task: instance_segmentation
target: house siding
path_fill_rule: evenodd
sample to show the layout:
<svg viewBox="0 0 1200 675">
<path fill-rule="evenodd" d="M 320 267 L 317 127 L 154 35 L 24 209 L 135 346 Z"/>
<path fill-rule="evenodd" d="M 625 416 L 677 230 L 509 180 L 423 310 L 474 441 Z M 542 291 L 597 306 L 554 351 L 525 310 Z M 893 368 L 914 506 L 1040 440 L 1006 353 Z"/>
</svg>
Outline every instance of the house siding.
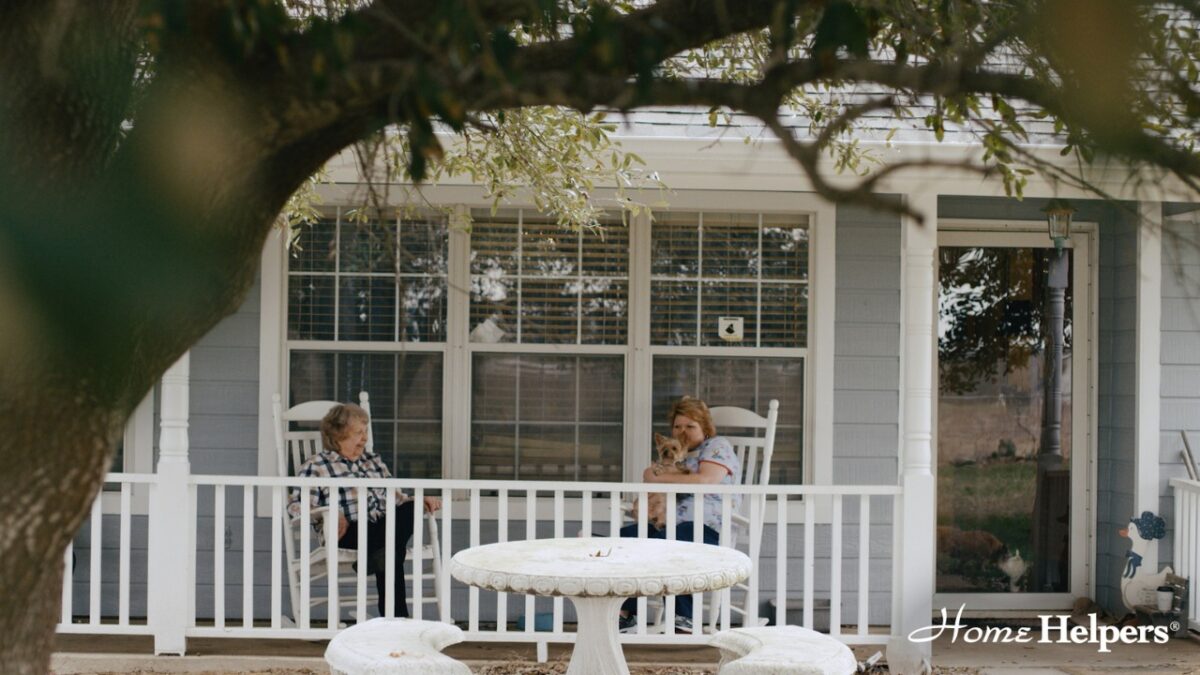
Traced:
<svg viewBox="0 0 1200 675">
<path fill-rule="evenodd" d="M 898 472 L 899 420 L 901 222 L 898 215 L 850 206 L 837 207 L 834 375 L 833 483 L 840 485 L 896 485 Z M 873 624 L 889 624 L 891 609 L 893 499 L 876 497 L 870 499 L 871 527 L 868 566 L 870 577 L 868 621 Z M 857 591 L 859 499 L 849 498 L 843 503 L 842 559 L 843 623 L 857 623 Z M 817 598 L 827 598 L 830 580 L 830 525 L 815 528 L 817 565 L 813 579 Z M 788 578 L 802 580 L 803 529 L 790 530 L 788 540 L 792 553 Z M 763 577 L 773 585 L 777 533 L 769 526 L 763 534 Z M 796 582 L 790 592 L 799 593 L 803 584 Z"/>
<path fill-rule="evenodd" d="M 1131 204 L 1116 206 L 1094 201 L 1074 201 L 1076 222 L 1096 222 L 1099 227 L 1099 288 L 1097 364 L 1096 497 L 1093 521 L 1095 528 L 1091 546 L 1095 556 L 1095 599 L 1109 611 L 1120 610 L 1119 580 L 1129 542 L 1115 533 L 1127 523 L 1134 507 L 1134 440 L 1136 324 L 1136 206 Z M 1030 199 L 1020 202 L 1005 198 L 943 197 L 939 199 L 939 218 L 1044 221 L 1045 200 Z"/>
<path fill-rule="evenodd" d="M 1174 492 L 1168 485 L 1170 478 L 1188 476 L 1180 455 L 1184 447 L 1181 432 L 1187 434 L 1195 458 L 1200 452 L 1200 212 L 1192 205 L 1164 205 L 1164 228 L 1162 240 L 1161 332 L 1160 429 L 1159 512 L 1167 521 L 1167 535 L 1159 544 L 1159 562 L 1165 564 L 1172 563 L 1175 528 L 1174 507 Z"/>
</svg>

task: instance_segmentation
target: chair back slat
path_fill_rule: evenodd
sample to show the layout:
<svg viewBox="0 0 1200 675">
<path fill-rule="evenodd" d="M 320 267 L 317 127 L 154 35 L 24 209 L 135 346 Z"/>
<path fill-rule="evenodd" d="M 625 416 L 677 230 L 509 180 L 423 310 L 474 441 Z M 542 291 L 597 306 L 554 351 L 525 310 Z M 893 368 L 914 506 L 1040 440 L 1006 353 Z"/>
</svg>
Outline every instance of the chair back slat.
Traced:
<svg viewBox="0 0 1200 675">
<path fill-rule="evenodd" d="M 740 485 L 768 485 L 770 478 L 770 464 L 773 453 L 774 440 L 778 415 L 778 401 L 773 399 L 769 403 L 767 416 L 763 417 L 752 411 L 743 408 L 720 406 L 711 409 L 710 413 L 718 432 L 732 444 L 741 464 L 742 475 L 737 478 Z M 761 430 L 762 435 L 738 436 L 721 434 L 722 429 Z M 744 519 L 750 516 L 750 500 L 742 499 L 738 512 Z M 738 537 L 747 536 L 755 539 L 761 531 L 761 521 L 752 532 L 745 532 L 743 528 L 739 528 Z"/>
<path fill-rule="evenodd" d="M 742 475 L 738 476 L 738 483 L 745 486 L 769 484 L 778 413 L 778 400 L 769 401 L 766 418 L 746 409 L 733 407 L 715 407 L 710 410 L 717 432 L 732 444 L 741 466 Z M 752 556 L 757 556 L 760 549 L 766 502 L 766 494 L 754 497 L 744 496 L 735 515 L 733 533 L 734 545 Z M 751 597 L 757 589 L 750 583 L 736 585 L 737 589 L 744 592 L 740 603 L 732 603 L 729 608 L 740 615 L 745 626 L 757 621 L 757 600 Z M 714 606 L 710 622 L 712 631 L 716 629 L 719 603 Z M 725 430 L 751 430 L 752 435 L 728 435 Z M 756 515 L 753 508 L 755 502 L 758 506 Z"/>
</svg>

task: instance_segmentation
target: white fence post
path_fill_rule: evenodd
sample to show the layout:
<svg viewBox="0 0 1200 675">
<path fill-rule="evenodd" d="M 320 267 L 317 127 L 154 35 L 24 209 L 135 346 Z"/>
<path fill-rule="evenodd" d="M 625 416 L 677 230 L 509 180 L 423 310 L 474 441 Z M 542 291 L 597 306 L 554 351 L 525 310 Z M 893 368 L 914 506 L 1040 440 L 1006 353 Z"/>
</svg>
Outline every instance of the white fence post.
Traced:
<svg viewBox="0 0 1200 675">
<path fill-rule="evenodd" d="M 194 525 L 192 520 L 189 485 L 190 466 L 188 458 L 189 356 L 187 352 L 163 375 L 162 388 L 160 454 L 157 469 L 157 481 L 152 485 L 149 519 L 148 619 L 154 634 L 154 653 L 184 655 L 186 649 L 185 631 L 190 617 L 189 590 L 194 582 L 191 566 L 193 557 L 191 535 Z"/>
</svg>

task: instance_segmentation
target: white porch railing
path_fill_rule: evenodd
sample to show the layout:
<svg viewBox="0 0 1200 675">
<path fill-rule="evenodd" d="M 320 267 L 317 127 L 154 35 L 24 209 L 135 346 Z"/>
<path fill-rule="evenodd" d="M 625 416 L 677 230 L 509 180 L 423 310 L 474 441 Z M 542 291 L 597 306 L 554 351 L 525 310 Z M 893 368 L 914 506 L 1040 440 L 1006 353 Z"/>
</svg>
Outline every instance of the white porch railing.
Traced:
<svg viewBox="0 0 1200 675">
<path fill-rule="evenodd" d="M 745 602 L 749 616 L 759 616 L 758 602 L 774 602 L 773 621 L 817 627 L 818 600 L 828 600 L 828 633 L 848 643 L 885 643 L 891 630 L 871 629 L 873 578 L 883 596 L 892 577 L 892 526 L 901 489 L 894 486 L 706 486 L 449 480 L 402 480 L 286 478 L 227 476 L 190 476 L 187 502 L 188 521 L 173 525 L 188 530 L 189 562 L 166 588 L 146 588 L 147 594 L 185 594 L 188 614 L 183 637 L 329 638 L 339 629 L 326 623 L 324 610 L 308 611 L 308 597 L 327 597 L 326 607 L 337 607 L 342 588 L 323 579 L 312 585 L 302 569 L 301 608 L 285 612 L 284 600 L 288 595 L 283 537 L 288 529 L 283 508 L 292 489 L 308 492 L 317 487 L 391 487 L 420 497 L 435 491 L 444 495 L 439 521 L 443 559 L 463 548 L 513 538 L 540 538 L 614 533 L 625 521 L 620 499 L 639 495 L 643 512 L 648 491 L 668 493 L 668 529 L 675 528 L 673 501 L 680 495 L 722 494 L 723 516 L 722 546 L 739 540 L 733 530 L 733 496 L 740 493 L 749 506 L 750 528 L 761 527 L 761 537 L 741 537 L 742 547 L 756 562 L 746 599 L 723 591 L 720 627 L 730 627 L 730 602 Z M 571 607 L 560 598 L 515 597 L 466 586 L 442 574 L 437 616 L 430 616 L 420 599 L 434 590 L 415 583 L 409 594 L 414 617 L 452 621 L 463 627 L 468 641 L 535 642 L 542 654 L 547 643 L 573 642 Z M 175 629 L 130 616 L 129 587 L 131 548 L 129 487 L 145 482 L 155 486 L 156 476 L 112 474 L 109 480 L 122 486 L 116 536 L 104 531 L 98 510 L 92 517 L 88 612 L 84 623 L 78 623 L 69 582 L 64 585 L 62 633 L 154 633 Z M 665 634 L 646 630 L 646 599 L 639 599 L 639 633 L 621 636 L 628 643 L 704 643 L 708 636 L 673 633 L 673 601 L 665 604 Z M 107 582 L 94 550 L 118 550 L 116 616 L 102 616 L 101 585 Z M 375 604 L 365 596 L 373 585 L 359 549 L 358 582 L 350 592 L 359 612 Z M 695 605 L 695 617 L 707 620 L 715 596 L 706 593 Z M 303 524 L 302 565 L 309 566 L 306 546 L 318 540 Z M 272 506 L 269 517 L 258 518 L 254 508 L 262 494 Z M 886 625 L 891 606 L 876 608 L 877 623 Z M 423 528 L 415 529 L 413 553 L 419 557 Z M 550 616 L 550 630 L 538 630 L 538 615 Z M 518 631 L 509 626 L 515 614 L 524 624 Z"/>
<path fill-rule="evenodd" d="M 134 489 L 147 490 L 158 480 L 155 474 L 110 474 L 106 479 L 106 489 L 94 502 L 90 517 L 85 527 L 88 542 L 87 555 L 81 567 L 73 542 L 66 550 L 64 561 L 66 571 L 62 591 L 62 613 L 58 631 L 62 633 L 115 634 L 153 634 L 154 629 L 145 618 L 146 592 L 142 591 L 137 598 L 140 612 L 133 613 L 134 595 L 131 581 L 147 579 L 148 573 L 144 557 L 135 566 L 133 558 L 135 536 L 143 542 L 148 539 L 147 525 L 143 518 L 135 527 L 133 513 Z M 88 590 L 87 612 L 82 615 L 75 611 L 74 581 L 77 577 Z M 116 614 L 106 616 L 102 607 L 102 592 L 106 585 L 116 594 Z M 115 574 L 111 553 L 116 549 Z M 109 524 L 105 526 L 105 512 L 109 512 Z M 144 493 L 139 499 L 145 501 Z"/>
<path fill-rule="evenodd" d="M 1176 574 L 1189 579 L 1188 624 L 1190 629 L 1200 631 L 1200 481 L 1194 481 L 1181 478 L 1172 478 L 1169 483 L 1174 490 L 1175 515 L 1173 560 Z"/>
</svg>

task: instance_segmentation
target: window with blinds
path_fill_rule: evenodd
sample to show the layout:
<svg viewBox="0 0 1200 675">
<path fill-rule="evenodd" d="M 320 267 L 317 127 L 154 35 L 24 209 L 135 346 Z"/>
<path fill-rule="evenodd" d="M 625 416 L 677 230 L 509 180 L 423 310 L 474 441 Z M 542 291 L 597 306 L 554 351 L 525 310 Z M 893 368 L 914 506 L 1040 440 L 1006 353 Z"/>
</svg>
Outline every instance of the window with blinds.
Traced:
<svg viewBox="0 0 1200 675">
<path fill-rule="evenodd" d="M 471 478 L 485 479 L 619 481 L 621 477 L 623 444 L 624 358 L 619 355 L 560 355 L 501 353 L 475 353 L 472 361 Z"/>
<path fill-rule="evenodd" d="M 652 228 L 651 309 L 651 343 L 657 346 L 805 347 L 807 340 L 808 270 L 808 219 L 804 216 L 789 215 L 667 212 L 659 214 Z M 720 317 L 741 318 L 743 329 L 742 339 L 734 341 L 723 340 L 718 330 Z"/>
<path fill-rule="evenodd" d="M 443 359 L 442 351 L 404 351 L 404 344 L 446 342 L 448 255 L 448 229 L 446 219 L 434 213 L 421 216 L 359 223 L 339 217 L 300 229 L 299 240 L 289 255 L 287 321 L 289 386 L 287 405 L 313 400 L 357 401 L 360 390 L 370 394 L 374 450 L 397 476 L 424 478 L 441 478 Z M 360 345 L 373 343 L 392 346 L 365 352 Z"/>
<path fill-rule="evenodd" d="M 659 348 L 653 358 L 653 422 L 656 429 L 671 428 L 665 417 L 671 403 L 686 394 L 703 399 L 709 406 L 737 406 L 764 413 L 771 398 L 781 402 L 772 467 L 773 483 L 801 483 L 802 467 L 805 351 L 807 344 L 809 225 L 808 216 L 784 214 L 685 212 L 660 213 L 651 230 L 651 296 L 650 343 Z M 731 319 L 741 321 L 741 339 L 724 340 L 719 329 Z M 718 434 L 743 435 L 753 433 L 743 429 L 718 429 Z M 730 356 L 711 356 L 713 347 L 727 349 Z M 689 354 L 690 349 L 706 349 L 703 354 Z M 777 348 L 769 352 L 757 348 Z"/>
<path fill-rule="evenodd" d="M 294 350 L 290 353 L 289 376 L 291 404 L 314 400 L 358 401 L 359 392 L 365 391 L 370 395 L 371 423 L 375 451 L 397 476 L 421 478 L 441 478 L 443 354 L 436 352 L 341 352 L 310 350 Z"/>
<path fill-rule="evenodd" d="M 809 284 L 809 219 L 806 215 L 712 212 L 657 212 L 649 225 L 650 257 L 648 268 L 631 269 L 629 229 L 616 218 L 597 231 L 562 229 L 555 220 L 528 209 L 472 210 L 469 240 L 451 264 L 448 221 L 440 215 L 356 223 L 337 217 L 303 229 L 287 263 L 288 404 L 317 399 L 355 401 L 360 390 L 371 394 L 375 449 L 398 476 L 441 477 L 445 425 L 469 436 L 469 471 L 473 479 L 620 481 L 622 476 L 629 389 L 650 386 L 655 431 L 670 431 L 664 415 L 670 402 L 684 395 L 699 396 L 712 406 L 731 405 L 764 412 L 770 398 L 781 400 L 772 481 L 801 483 Z M 444 372 L 470 377 L 469 391 L 452 393 L 470 398 L 470 418 L 443 409 Z M 630 288 L 648 289 L 649 321 L 630 336 Z M 626 374 L 626 359 L 634 349 L 649 349 L 652 373 Z M 448 279 L 464 273 L 470 284 L 449 309 Z M 721 320 L 740 319 L 741 340 L 721 339 Z M 468 317 L 462 334 L 448 335 L 447 315 Z M 464 358 L 469 368 L 447 367 L 449 358 Z M 745 430 L 718 430 L 735 436 Z"/>
<path fill-rule="evenodd" d="M 390 342 L 445 342 L 448 232 L 445 218 L 430 215 L 426 217 L 357 223 L 341 218 L 304 227 L 289 262 L 288 295 L 288 339 L 304 340 Z"/>
<path fill-rule="evenodd" d="M 619 220 L 607 223 L 600 231 L 564 229 L 553 220 L 526 210 L 505 210 L 493 215 L 487 210 L 473 210 L 470 255 L 470 341 L 476 343 L 509 343 L 603 345 L 626 344 L 628 332 L 628 230 Z"/>
</svg>

